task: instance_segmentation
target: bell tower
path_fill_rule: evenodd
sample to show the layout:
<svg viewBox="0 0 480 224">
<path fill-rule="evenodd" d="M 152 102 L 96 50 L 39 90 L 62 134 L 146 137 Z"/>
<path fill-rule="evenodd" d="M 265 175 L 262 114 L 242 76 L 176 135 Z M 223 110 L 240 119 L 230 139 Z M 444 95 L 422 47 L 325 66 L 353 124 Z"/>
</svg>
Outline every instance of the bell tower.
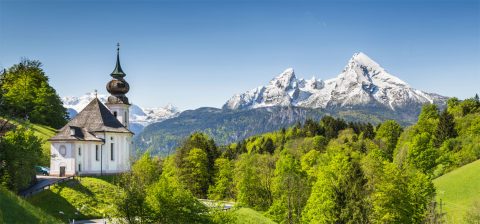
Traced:
<svg viewBox="0 0 480 224">
<path fill-rule="evenodd" d="M 127 97 L 125 95 L 129 90 L 129 85 L 124 78 L 126 75 L 123 71 L 120 64 L 119 53 L 119 45 L 117 42 L 117 57 L 116 66 L 114 70 L 110 75 L 113 79 L 107 83 L 106 87 L 107 91 L 111 94 L 107 100 L 106 105 L 110 110 L 113 115 L 127 128 L 129 128 L 129 110 L 130 104 Z"/>
</svg>

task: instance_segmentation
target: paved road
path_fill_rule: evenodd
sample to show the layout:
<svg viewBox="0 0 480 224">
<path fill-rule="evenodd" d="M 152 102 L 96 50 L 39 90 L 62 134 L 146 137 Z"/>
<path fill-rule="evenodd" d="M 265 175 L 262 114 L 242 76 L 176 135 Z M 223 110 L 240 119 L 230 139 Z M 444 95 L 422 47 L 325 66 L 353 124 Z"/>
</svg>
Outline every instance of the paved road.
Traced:
<svg viewBox="0 0 480 224">
<path fill-rule="evenodd" d="M 20 195 L 25 196 L 30 194 L 34 194 L 40 192 L 44 187 L 56 182 L 62 179 L 65 179 L 65 177 L 59 177 L 49 176 L 37 175 L 37 183 L 25 190 L 21 192 L 20 191 Z"/>
</svg>

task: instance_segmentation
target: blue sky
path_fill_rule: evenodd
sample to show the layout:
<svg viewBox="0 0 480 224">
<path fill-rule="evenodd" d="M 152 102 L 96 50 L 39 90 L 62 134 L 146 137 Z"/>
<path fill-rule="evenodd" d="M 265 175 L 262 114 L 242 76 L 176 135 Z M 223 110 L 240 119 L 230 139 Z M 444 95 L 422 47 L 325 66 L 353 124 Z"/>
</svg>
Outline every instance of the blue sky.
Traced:
<svg viewBox="0 0 480 224">
<path fill-rule="evenodd" d="M 402 79 L 415 88 L 448 96 L 469 97 L 480 90 L 480 1 L 392 1 L 155 1 L 66 1 L 52 0 L 18 1 L 0 0 L 0 68 L 11 66 L 23 57 L 40 60 L 50 78 L 51 84 L 61 96 L 78 96 L 95 89 L 106 93 L 105 87 L 115 63 L 115 44 L 120 41 L 122 67 L 127 74 L 126 78 L 131 87 L 129 97 L 132 102 L 142 106 L 154 107 L 171 103 L 183 109 L 191 109 L 206 106 L 219 107 L 234 94 L 242 92 L 264 84 L 288 67 L 293 67 L 298 77 L 309 78 L 313 76 L 324 79 L 332 78 L 341 72 L 350 57 L 356 52 L 364 52 L 394 75 Z"/>
</svg>

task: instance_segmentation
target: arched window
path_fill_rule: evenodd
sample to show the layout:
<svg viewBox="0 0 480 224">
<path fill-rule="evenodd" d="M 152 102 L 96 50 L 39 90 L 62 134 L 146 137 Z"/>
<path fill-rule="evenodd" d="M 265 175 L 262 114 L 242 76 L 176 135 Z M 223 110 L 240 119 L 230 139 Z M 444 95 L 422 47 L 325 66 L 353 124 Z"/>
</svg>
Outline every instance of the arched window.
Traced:
<svg viewBox="0 0 480 224">
<path fill-rule="evenodd" d="M 60 154 L 63 156 L 67 155 L 66 154 L 66 147 L 63 145 L 61 145 L 59 149 Z"/>
<path fill-rule="evenodd" d="M 117 113 L 118 112 L 114 111 L 113 114 L 116 118 L 117 117 Z"/>
</svg>

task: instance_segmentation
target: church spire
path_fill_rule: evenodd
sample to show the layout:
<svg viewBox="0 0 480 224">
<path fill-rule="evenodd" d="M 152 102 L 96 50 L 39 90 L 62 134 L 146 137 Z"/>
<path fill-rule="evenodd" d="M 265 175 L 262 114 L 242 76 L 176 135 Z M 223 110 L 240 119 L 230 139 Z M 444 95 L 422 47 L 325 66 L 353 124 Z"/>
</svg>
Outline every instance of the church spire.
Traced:
<svg viewBox="0 0 480 224">
<path fill-rule="evenodd" d="M 118 78 L 122 78 L 126 76 L 126 75 L 123 71 L 121 67 L 119 56 L 119 49 L 120 45 L 121 44 L 117 43 L 117 57 L 116 66 L 114 70 L 111 74 L 111 76 L 118 79 Z"/>
<path fill-rule="evenodd" d="M 126 75 L 123 71 L 120 64 L 119 55 L 119 44 L 117 44 L 117 59 L 116 66 L 114 70 L 111 74 L 112 78 L 107 84 L 106 88 L 107 90 L 111 95 L 108 97 L 107 104 L 128 104 L 129 106 L 128 98 L 124 95 L 129 92 L 129 88 L 130 88 L 128 83 L 124 78 Z"/>
</svg>

